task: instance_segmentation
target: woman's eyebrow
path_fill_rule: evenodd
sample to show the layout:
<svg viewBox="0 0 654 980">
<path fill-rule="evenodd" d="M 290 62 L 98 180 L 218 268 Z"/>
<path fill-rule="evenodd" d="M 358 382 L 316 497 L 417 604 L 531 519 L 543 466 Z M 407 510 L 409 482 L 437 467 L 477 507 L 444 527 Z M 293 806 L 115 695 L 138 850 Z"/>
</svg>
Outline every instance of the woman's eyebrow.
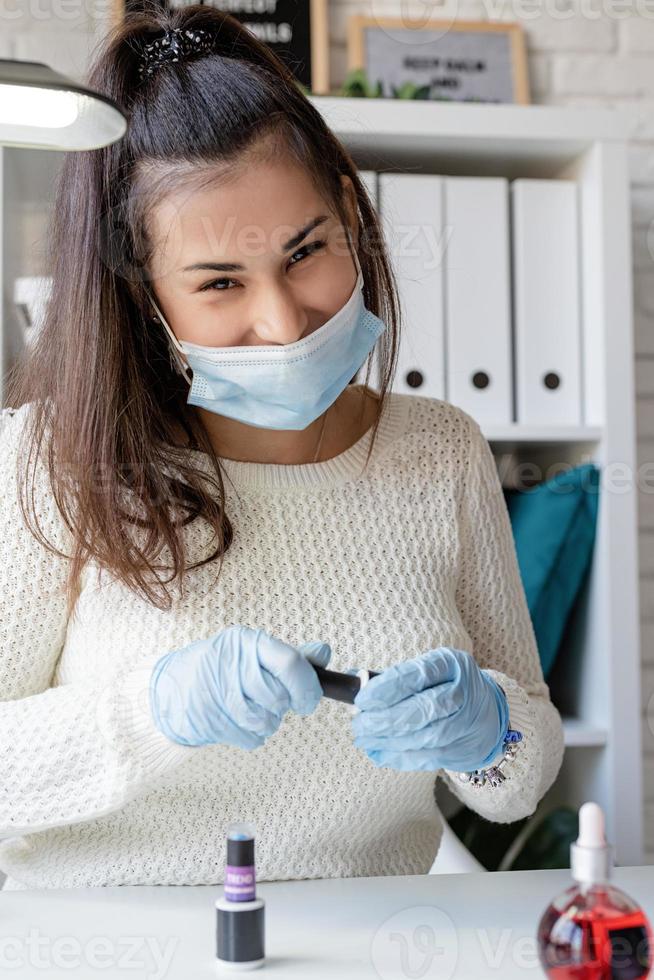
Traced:
<svg viewBox="0 0 654 980">
<path fill-rule="evenodd" d="M 182 272 L 205 271 L 221 271 L 226 272 L 245 271 L 245 267 L 242 264 L 230 262 L 225 263 L 205 262 L 195 263 L 180 270 Z M 299 245 L 308 234 L 321 224 L 328 220 L 329 215 L 319 215 L 311 220 L 307 225 L 292 236 L 282 247 L 284 252 L 287 252 Z"/>
</svg>

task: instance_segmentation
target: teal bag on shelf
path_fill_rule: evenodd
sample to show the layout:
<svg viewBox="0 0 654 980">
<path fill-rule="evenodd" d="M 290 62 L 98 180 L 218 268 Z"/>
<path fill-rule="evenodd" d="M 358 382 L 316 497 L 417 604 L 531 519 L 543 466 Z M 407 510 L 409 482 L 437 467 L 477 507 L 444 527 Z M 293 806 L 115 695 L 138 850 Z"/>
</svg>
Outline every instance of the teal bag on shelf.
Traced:
<svg viewBox="0 0 654 980">
<path fill-rule="evenodd" d="M 558 474 L 550 480 L 524 491 L 507 488 L 503 490 L 512 527 L 518 563 L 537 642 L 544 678 L 548 676 L 553 666 L 567 620 L 590 566 L 595 537 L 599 497 L 600 471 L 595 465 L 588 463 Z"/>
</svg>

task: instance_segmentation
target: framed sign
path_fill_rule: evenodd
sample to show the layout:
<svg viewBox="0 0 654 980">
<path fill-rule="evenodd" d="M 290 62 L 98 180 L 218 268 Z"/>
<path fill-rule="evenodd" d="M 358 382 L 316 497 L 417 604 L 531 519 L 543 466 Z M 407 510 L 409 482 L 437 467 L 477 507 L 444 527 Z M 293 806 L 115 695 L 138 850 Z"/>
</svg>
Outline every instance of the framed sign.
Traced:
<svg viewBox="0 0 654 980">
<path fill-rule="evenodd" d="M 329 42 L 327 0 L 211 0 L 206 5 L 228 12 L 247 27 L 259 40 L 268 45 L 295 76 L 312 94 L 329 94 Z M 127 11 L 144 9 L 139 0 L 116 0 L 116 16 L 119 21 Z M 163 9 L 171 10 L 188 6 L 183 0 L 157 0 Z"/>
<path fill-rule="evenodd" d="M 460 101 L 530 103 L 525 35 L 520 24 L 482 21 L 468 21 L 430 20 L 428 26 L 411 26 L 411 21 L 403 18 L 389 18 L 354 15 L 348 19 L 348 70 L 363 69 L 371 86 L 379 84 L 381 97 L 392 97 L 403 85 L 414 84 L 421 89 L 421 98 Z"/>
</svg>

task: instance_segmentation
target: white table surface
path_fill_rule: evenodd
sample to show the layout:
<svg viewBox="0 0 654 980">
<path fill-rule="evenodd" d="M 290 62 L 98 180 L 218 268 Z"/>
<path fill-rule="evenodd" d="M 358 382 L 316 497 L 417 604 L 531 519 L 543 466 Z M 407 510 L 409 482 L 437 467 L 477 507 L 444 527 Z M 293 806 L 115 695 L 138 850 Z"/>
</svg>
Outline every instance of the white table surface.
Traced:
<svg viewBox="0 0 654 980">
<path fill-rule="evenodd" d="M 144 980 L 195 980 L 223 976 L 301 977 L 305 980 L 376 978 L 383 980 L 431 980 L 542 977 L 535 941 L 538 920 L 550 901 L 570 884 L 569 870 L 558 870 L 379 877 L 258 883 L 257 894 L 266 900 L 266 964 L 257 971 L 224 972 L 215 962 L 215 899 L 222 894 L 222 886 L 180 887 L 129 886 L 88 889 L 0 891 L 0 976 L 23 980 L 104 977 Z M 654 917 L 654 866 L 614 868 L 612 880 L 640 903 L 651 921 Z"/>
</svg>

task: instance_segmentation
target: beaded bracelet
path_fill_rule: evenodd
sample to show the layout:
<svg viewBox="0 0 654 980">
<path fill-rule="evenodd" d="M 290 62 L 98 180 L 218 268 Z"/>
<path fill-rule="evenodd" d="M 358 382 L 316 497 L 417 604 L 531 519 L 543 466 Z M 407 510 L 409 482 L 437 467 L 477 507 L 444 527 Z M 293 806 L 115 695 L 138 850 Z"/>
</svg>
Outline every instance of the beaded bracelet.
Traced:
<svg viewBox="0 0 654 980">
<path fill-rule="evenodd" d="M 470 783 L 477 788 L 481 787 L 487 783 L 494 788 L 506 780 L 506 775 L 502 770 L 503 766 L 514 759 L 518 750 L 518 743 L 524 738 L 520 731 L 509 728 L 506 733 L 503 741 L 504 753 L 502 759 L 496 764 L 485 769 L 477 769 L 466 772 L 461 772 L 457 775 L 460 781 Z"/>
</svg>

